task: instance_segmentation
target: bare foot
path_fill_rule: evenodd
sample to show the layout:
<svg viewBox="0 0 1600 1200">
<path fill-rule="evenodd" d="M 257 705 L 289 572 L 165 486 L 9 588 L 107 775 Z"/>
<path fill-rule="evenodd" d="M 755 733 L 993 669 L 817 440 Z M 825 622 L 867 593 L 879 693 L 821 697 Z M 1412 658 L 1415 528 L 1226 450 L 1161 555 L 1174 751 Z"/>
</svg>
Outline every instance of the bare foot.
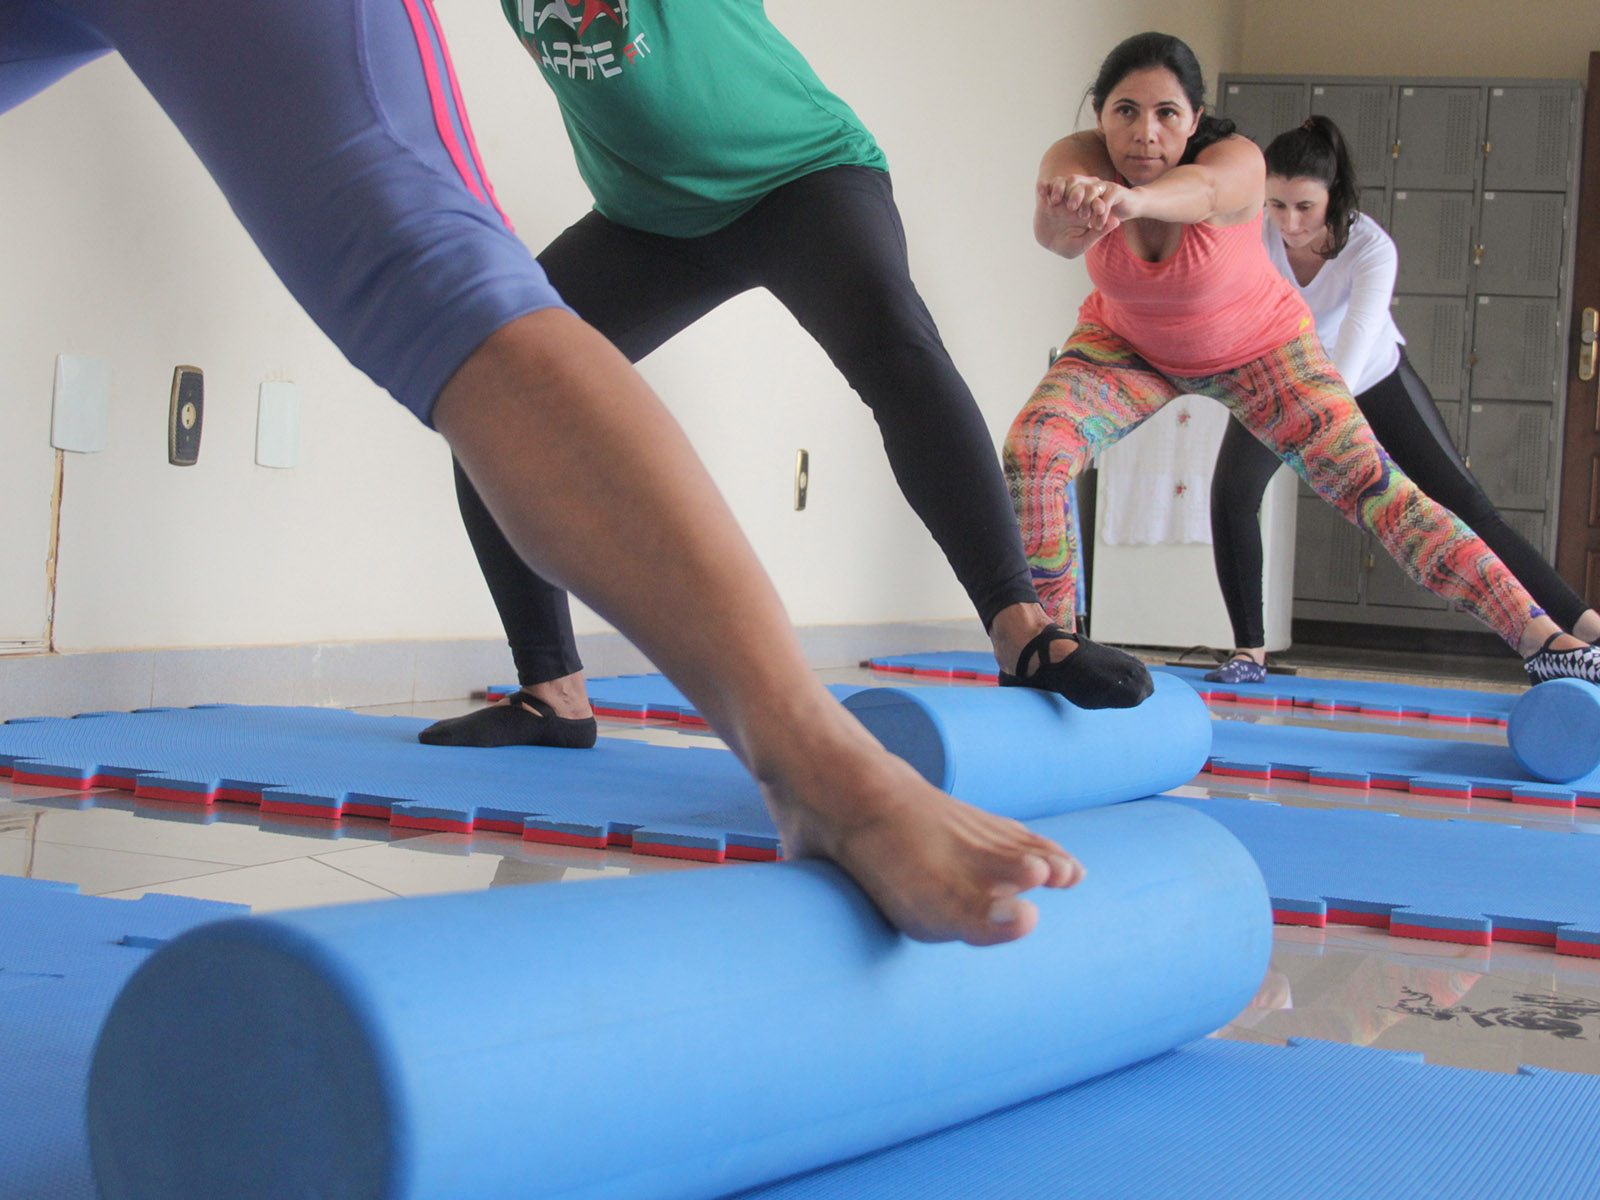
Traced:
<svg viewBox="0 0 1600 1200">
<path fill-rule="evenodd" d="M 1038 910 L 1020 894 L 1038 886 L 1070 887 L 1083 877 L 1083 868 L 1053 841 L 1031 831 L 1019 822 L 989 814 L 939 792 L 863 732 L 846 736 L 827 753 L 812 755 L 799 778 L 787 785 L 765 780 L 762 786 L 789 856 L 832 859 L 858 883 L 893 925 L 915 940 L 931 942 L 958 940 L 980 946 L 1020 939 L 1036 925 Z"/>
</svg>

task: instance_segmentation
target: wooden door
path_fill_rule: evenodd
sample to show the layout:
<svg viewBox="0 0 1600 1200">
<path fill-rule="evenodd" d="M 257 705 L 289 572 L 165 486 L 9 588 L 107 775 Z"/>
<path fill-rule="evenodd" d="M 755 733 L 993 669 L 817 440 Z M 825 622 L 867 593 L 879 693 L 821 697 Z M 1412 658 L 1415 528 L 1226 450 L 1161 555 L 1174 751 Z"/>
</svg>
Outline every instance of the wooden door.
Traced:
<svg viewBox="0 0 1600 1200">
<path fill-rule="evenodd" d="M 1600 607 L 1600 362 L 1586 373 L 1584 363 L 1600 356 L 1600 344 L 1585 355 L 1580 341 L 1586 328 L 1594 328 L 1584 320 L 1585 309 L 1600 313 L 1600 53 L 1590 52 L 1577 223 L 1572 308 L 1570 327 L 1574 341 L 1565 383 L 1567 400 L 1563 446 L 1563 467 L 1558 519 L 1557 568 L 1566 580 L 1581 592 L 1591 607 Z"/>
</svg>

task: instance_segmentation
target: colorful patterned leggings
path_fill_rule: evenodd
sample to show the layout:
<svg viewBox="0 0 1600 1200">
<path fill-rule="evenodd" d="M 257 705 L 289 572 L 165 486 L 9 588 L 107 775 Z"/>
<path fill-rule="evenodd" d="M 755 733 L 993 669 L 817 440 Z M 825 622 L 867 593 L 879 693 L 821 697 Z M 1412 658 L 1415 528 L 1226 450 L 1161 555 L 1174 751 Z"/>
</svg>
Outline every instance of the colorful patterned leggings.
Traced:
<svg viewBox="0 0 1600 1200">
<path fill-rule="evenodd" d="M 1126 435 L 1177 395 L 1193 393 L 1214 397 L 1350 521 L 1374 533 L 1409 576 L 1439 596 L 1458 602 L 1515 648 L 1526 623 L 1544 613 L 1486 544 L 1452 513 L 1427 497 L 1387 456 L 1315 338 L 1306 334 L 1248 364 L 1216 375 L 1186 378 L 1164 375 L 1139 356 L 1123 338 L 1099 326 L 1081 324 L 1011 426 L 1004 449 L 1004 464 L 1036 587 L 1047 612 L 1065 625 L 1075 609 L 1074 568 L 1079 551 L 1066 510 L 1067 486 L 1097 453 Z"/>
</svg>

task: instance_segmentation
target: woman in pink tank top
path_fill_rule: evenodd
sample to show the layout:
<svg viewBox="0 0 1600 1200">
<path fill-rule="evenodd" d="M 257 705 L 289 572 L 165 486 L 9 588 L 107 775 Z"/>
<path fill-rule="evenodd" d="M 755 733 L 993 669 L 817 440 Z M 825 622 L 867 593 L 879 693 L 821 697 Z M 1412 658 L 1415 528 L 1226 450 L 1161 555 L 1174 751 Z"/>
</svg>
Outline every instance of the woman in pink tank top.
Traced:
<svg viewBox="0 0 1600 1200">
<path fill-rule="evenodd" d="M 1563 633 L 1476 533 L 1425 494 L 1387 457 L 1320 345 L 1306 304 L 1272 266 L 1260 238 L 1266 175 L 1262 152 L 1225 121 L 1205 113 L 1203 76 L 1190 48 L 1169 34 L 1145 33 L 1125 40 L 1105 59 L 1090 93 L 1097 124 L 1053 144 L 1041 163 L 1034 226 L 1040 244 L 1065 258 L 1084 256 L 1094 286 L 1070 339 L 1010 429 L 1004 449 L 1005 467 L 1037 590 L 1049 614 L 1069 629 L 1074 621 L 1077 548 L 1066 502 L 1071 481 L 1098 454 L 1179 394 L 1213 396 L 1348 519 L 1375 534 L 1403 569 L 1419 583 L 1473 613 L 1521 654 L 1533 682 L 1565 675 L 1600 682 L 1600 649 Z"/>
</svg>

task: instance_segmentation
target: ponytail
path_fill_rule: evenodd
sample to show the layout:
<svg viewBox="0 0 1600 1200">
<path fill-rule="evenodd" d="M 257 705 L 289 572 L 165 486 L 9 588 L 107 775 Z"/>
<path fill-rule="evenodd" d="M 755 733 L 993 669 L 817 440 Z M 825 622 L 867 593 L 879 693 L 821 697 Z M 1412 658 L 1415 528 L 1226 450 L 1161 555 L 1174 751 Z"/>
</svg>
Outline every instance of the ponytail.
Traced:
<svg viewBox="0 0 1600 1200">
<path fill-rule="evenodd" d="M 1196 131 L 1189 139 L 1179 165 L 1188 164 L 1194 162 L 1199 153 L 1216 142 L 1226 139 L 1236 132 L 1236 125 L 1231 119 L 1213 116 L 1208 112 L 1202 112 Z"/>
<path fill-rule="evenodd" d="M 1309 178 L 1323 183 L 1329 194 L 1326 222 L 1331 234 L 1330 246 L 1321 256 L 1325 259 L 1335 258 L 1348 245 L 1349 233 L 1359 212 L 1359 182 L 1344 137 L 1336 124 L 1327 116 L 1313 115 L 1295 129 L 1280 134 L 1269 143 L 1264 153 L 1268 174 L 1290 179 Z"/>
</svg>

